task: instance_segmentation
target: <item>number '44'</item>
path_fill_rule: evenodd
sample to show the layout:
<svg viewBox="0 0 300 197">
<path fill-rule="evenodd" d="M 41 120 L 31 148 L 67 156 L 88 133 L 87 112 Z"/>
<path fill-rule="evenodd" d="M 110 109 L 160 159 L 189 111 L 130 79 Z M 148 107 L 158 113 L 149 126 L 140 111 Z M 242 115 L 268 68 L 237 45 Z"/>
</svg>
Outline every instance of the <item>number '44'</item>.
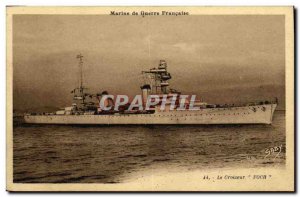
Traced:
<svg viewBox="0 0 300 197">
<path fill-rule="evenodd" d="M 209 177 L 207 175 L 202 178 L 208 180 L 209 180 Z"/>
</svg>

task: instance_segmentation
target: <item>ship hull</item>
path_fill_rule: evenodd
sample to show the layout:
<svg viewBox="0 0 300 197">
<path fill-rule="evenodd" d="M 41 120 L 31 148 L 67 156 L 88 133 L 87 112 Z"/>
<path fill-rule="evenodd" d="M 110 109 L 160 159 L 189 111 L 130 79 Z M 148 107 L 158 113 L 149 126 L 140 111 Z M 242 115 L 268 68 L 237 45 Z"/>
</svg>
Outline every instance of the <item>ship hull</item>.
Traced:
<svg viewBox="0 0 300 197">
<path fill-rule="evenodd" d="M 274 112 L 278 104 L 266 104 L 264 105 L 236 107 L 216 108 L 209 108 L 191 111 L 173 111 L 165 112 L 159 111 L 152 114 L 125 114 L 103 115 L 25 115 L 24 119 L 26 123 L 37 124 L 59 124 L 104 125 L 133 125 L 138 124 L 142 125 L 165 124 L 169 125 L 200 124 L 271 124 L 272 122 Z"/>
</svg>

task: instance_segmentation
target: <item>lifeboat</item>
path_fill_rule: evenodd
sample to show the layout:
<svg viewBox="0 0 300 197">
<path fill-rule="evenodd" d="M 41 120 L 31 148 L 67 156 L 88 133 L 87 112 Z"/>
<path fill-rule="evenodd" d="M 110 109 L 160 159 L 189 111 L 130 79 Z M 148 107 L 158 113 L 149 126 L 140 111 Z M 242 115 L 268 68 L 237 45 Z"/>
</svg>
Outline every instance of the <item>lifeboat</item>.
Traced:
<svg viewBox="0 0 300 197">
<path fill-rule="evenodd" d="M 150 69 L 150 73 L 162 73 L 166 72 L 166 69 Z"/>
<path fill-rule="evenodd" d="M 74 96 L 74 100 L 83 100 L 83 97 L 81 96 Z"/>
<path fill-rule="evenodd" d="M 161 82 L 161 84 L 159 85 L 164 86 L 168 86 L 170 84 L 167 82 Z"/>
</svg>

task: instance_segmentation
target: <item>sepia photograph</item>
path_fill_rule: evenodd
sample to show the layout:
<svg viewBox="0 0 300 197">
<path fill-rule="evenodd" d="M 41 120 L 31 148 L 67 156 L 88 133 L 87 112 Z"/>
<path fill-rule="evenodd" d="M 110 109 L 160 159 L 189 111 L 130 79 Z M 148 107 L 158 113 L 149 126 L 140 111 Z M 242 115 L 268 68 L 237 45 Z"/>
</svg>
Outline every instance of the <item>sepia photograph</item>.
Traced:
<svg viewBox="0 0 300 197">
<path fill-rule="evenodd" d="M 7 190 L 14 191 L 220 191 L 294 191 L 294 34 L 293 7 L 21 7 L 7 7 Z"/>
</svg>

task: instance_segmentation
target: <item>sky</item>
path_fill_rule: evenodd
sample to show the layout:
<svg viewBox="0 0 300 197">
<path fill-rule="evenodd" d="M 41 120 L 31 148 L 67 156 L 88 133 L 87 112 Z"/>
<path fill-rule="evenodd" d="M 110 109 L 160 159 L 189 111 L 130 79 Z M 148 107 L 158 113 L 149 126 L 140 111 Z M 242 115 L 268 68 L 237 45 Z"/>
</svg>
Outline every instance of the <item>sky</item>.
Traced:
<svg viewBox="0 0 300 197">
<path fill-rule="evenodd" d="M 262 100 L 268 100 L 278 96 L 280 109 L 285 109 L 285 29 L 284 16 L 278 15 L 239 15 L 158 16 L 143 17 L 137 16 L 79 15 L 14 15 L 13 20 L 13 101 L 14 109 L 23 110 L 29 110 L 47 107 L 59 107 L 70 106 L 72 99 L 71 90 L 78 86 L 78 61 L 75 56 L 80 53 L 84 56 L 84 85 L 88 87 L 90 92 L 101 92 L 105 90 L 112 94 L 125 94 L 132 96 L 139 94 L 142 83 L 141 71 L 157 66 L 161 59 L 166 60 L 168 64 L 168 71 L 173 75 L 169 85 L 185 94 L 196 94 L 200 98 L 209 103 L 241 103 Z"/>
</svg>

